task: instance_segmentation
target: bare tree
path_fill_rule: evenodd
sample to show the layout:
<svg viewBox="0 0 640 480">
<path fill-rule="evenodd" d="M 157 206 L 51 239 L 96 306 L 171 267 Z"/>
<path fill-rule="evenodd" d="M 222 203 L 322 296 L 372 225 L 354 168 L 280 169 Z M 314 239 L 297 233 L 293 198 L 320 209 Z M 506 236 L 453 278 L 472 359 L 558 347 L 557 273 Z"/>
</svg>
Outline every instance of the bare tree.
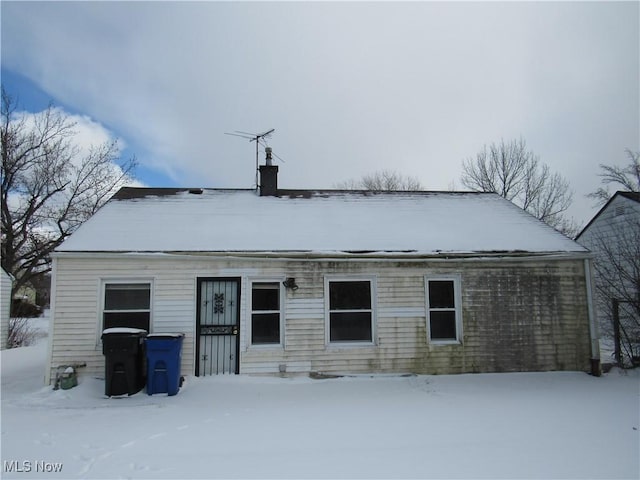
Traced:
<svg viewBox="0 0 640 480">
<path fill-rule="evenodd" d="M 633 365 L 640 357 L 640 212 L 629 209 L 625 216 L 606 224 L 606 228 L 598 228 L 595 233 L 586 237 L 582 243 L 595 254 L 594 268 L 598 307 L 601 321 L 600 325 L 601 335 L 612 343 L 619 331 L 620 354 L 625 365 Z M 613 322 L 616 315 L 618 320 Z"/>
<path fill-rule="evenodd" d="M 581 234 L 582 243 L 595 253 L 594 265 L 599 314 L 602 320 L 600 327 L 602 336 L 613 342 L 616 338 L 619 360 L 626 365 L 635 365 L 640 357 L 640 211 L 636 208 L 624 207 L 621 214 L 606 222 L 603 228 Z M 624 192 L 640 192 L 640 153 L 627 149 L 628 162 L 624 167 L 600 165 L 600 176 L 602 186 L 587 196 L 596 200 L 599 205 L 605 204 L 612 196 L 608 188 L 611 185 Z"/>
<path fill-rule="evenodd" d="M 361 179 L 357 180 L 353 179 L 336 184 L 336 188 L 348 190 L 389 191 L 419 191 L 424 189 L 421 183 L 417 178 L 403 175 L 397 172 L 388 170 L 383 170 L 370 174 L 364 175 Z"/>
<path fill-rule="evenodd" d="M 135 158 L 129 159 L 118 165 L 119 149 L 115 141 L 90 148 L 88 154 L 82 154 L 74 141 L 75 125 L 65 113 L 51 105 L 43 111 L 28 117 L 17 112 L 17 103 L 2 87 L 0 136 L 2 144 L 1 239 L 2 267 L 14 276 L 13 292 L 50 271 L 50 253 L 103 205 L 119 186 L 130 180 L 130 175 L 135 166 Z"/>
<path fill-rule="evenodd" d="M 601 173 L 599 175 L 601 178 L 601 182 L 604 186 L 589 194 L 588 197 L 596 200 L 599 205 L 603 205 L 611 198 L 611 194 L 606 186 L 613 185 L 617 187 L 616 190 L 632 192 L 640 192 L 640 152 L 634 152 L 629 149 L 625 149 L 628 159 L 628 163 L 625 167 L 612 166 L 600 164 Z"/>
<path fill-rule="evenodd" d="M 564 213 L 571 205 L 573 195 L 568 183 L 560 174 L 552 172 L 548 165 L 540 162 L 539 157 L 527 149 L 525 141 L 521 139 L 508 142 L 502 141 L 498 144 L 493 143 L 478 153 L 475 158 L 468 158 L 463 161 L 463 172 L 461 178 L 462 184 L 473 191 L 488 192 L 495 192 L 568 236 L 574 236 L 578 228 L 577 223 L 564 217 Z"/>
</svg>

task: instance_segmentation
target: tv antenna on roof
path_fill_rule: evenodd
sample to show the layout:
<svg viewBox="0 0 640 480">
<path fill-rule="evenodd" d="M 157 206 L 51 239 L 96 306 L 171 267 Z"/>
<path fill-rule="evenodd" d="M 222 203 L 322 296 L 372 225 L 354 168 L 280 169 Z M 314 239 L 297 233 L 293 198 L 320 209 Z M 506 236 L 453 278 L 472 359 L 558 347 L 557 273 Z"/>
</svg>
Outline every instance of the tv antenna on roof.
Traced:
<svg viewBox="0 0 640 480">
<path fill-rule="evenodd" d="M 248 139 L 251 142 L 256 142 L 256 188 L 258 188 L 259 178 L 258 180 L 259 162 L 259 145 L 262 144 L 266 147 L 266 142 L 263 140 L 267 138 L 276 130 L 272 128 L 266 132 L 258 134 L 247 132 L 240 131 L 236 131 L 233 133 L 229 133 L 225 132 L 226 135 L 230 135 Z M 281 160 L 277 155 L 272 154 Z"/>
</svg>

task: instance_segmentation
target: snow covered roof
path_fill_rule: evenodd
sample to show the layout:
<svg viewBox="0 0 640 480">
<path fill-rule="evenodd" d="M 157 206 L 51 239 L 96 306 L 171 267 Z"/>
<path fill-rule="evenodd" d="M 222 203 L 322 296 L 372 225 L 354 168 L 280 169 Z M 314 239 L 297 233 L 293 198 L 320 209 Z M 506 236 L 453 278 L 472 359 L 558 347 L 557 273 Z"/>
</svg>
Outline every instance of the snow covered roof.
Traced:
<svg viewBox="0 0 640 480">
<path fill-rule="evenodd" d="M 206 189 L 156 189 L 127 187 L 122 189 L 102 208 L 59 247 L 58 252 L 284 252 L 291 253 L 441 255 L 445 254 L 587 252 L 584 248 L 496 194 L 484 193 L 426 192 L 303 191 L 279 190 L 279 196 L 260 196 L 252 190 Z"/>
</svg>

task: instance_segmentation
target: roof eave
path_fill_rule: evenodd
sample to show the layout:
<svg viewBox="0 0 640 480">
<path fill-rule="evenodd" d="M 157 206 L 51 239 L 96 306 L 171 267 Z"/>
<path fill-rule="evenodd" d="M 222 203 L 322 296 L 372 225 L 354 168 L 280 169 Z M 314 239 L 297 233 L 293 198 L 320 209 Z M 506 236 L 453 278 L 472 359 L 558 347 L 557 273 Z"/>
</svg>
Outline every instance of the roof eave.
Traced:
<svg viewBox="0 0 640 480">
<path fill-rule="evenodd" d="M 340 260 L 344 261 L 365 260 L 403 261 L 448 260 L 534 259 L 549 258 L 581 259 L 594 257 L 587 249 L 583 251 L 551 251 L 541 252 L 519 251 L 484 251 L 462 252 L 443 251 L 429 252 L 407 251 L 281 251 L 55 251 L 52 256 L 56 258 L 82 258 L 145 257 L 199 257 L 245 259 L 290 260 Z"/>
<path fill-rule="evenodd" d="M 640 201 L 635 197 L 639 194 L 636 192 L 632 192 L 616 191 L 609 199 L 598 211 L 589 221 L 575 237 L 574 240 L 576 242 L 595 221 L 609 206 L 616 198 L 621 197 L 636 202 Z"/>
</svg>

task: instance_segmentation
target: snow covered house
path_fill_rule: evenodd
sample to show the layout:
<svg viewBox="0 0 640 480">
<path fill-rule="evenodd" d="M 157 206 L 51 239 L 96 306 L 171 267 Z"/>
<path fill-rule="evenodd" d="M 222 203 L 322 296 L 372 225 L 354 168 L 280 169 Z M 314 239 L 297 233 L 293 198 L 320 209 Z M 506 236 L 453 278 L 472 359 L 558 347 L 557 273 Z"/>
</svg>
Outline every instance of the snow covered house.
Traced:
<svg viewBox="0 0 640 480">
<path fill-rule="evenodd" d="M 227 189 L 124 188 L 58 248 L 53 256 L 52 321 L 49 375 L 59 365 L 86 361 L 86 373 L 101 374 L 104 368 L 100 334 L 106 327 L 140 327 L 154 333 L 184 332 L 182 375 L 240 374 L 328 374 L 378 372 L 452 373 L 551 370 L 589 370 L 599 357 L 592 319 L 589 251 L 495 194 L 436 192 L 390 192 L 283 190 L 277 187 L 277 166 L 261 166 L 260 191 Z"/>
</svg>

